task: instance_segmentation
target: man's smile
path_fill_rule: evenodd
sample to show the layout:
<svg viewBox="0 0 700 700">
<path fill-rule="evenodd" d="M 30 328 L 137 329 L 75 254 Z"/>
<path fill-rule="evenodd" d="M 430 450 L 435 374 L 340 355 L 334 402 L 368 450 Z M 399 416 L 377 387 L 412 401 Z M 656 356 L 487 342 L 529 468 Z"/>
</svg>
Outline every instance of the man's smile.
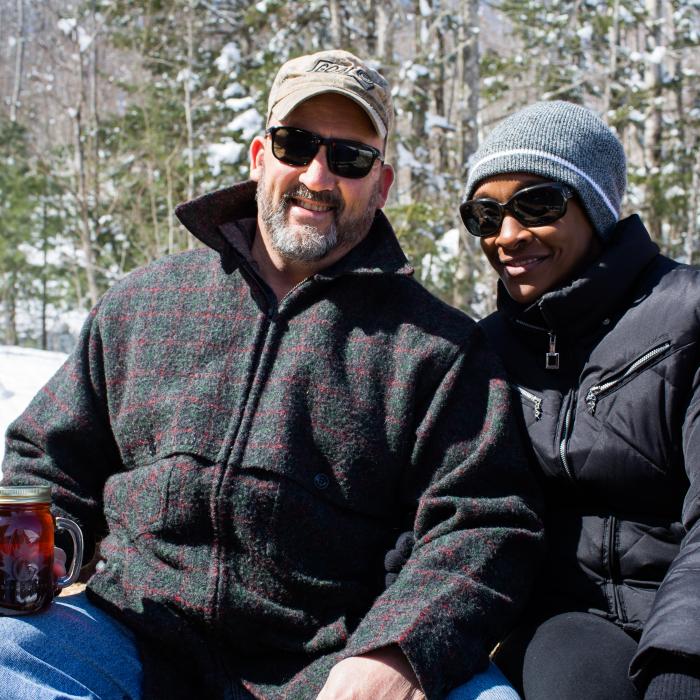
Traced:
<svg viewBox="0 0 700 700">
<path fill-rule="evenodd" d="M 308 212 L 313 212 L 324 213 L 332 211 L 336 209 L 335 205 L 329 203 L 314 201 L 302 198 L 293 197 L 289 200 L 291 206 L 302 209 Z"/>
</svg>

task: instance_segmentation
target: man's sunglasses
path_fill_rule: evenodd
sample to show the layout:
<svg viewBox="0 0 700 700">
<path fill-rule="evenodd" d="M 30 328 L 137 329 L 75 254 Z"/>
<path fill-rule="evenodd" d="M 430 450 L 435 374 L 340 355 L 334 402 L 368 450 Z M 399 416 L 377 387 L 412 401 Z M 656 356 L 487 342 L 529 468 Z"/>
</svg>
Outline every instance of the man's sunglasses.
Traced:
<svg viewBox="0 0 700 700">
<path fill-rule="evenodd" d="M 524 188 L 518 191 L 504 204 L 490 198 L 478 198 L 463 202 L 460 207 L 460 215 L 468 231 L 475 236 L 484 237 L 495 235 L 500 228 L 507 211 L 525 226 L 540 226 L 552 223 L 565 215 L 568 200 L 574 196 L 573 190 L 562 183 L 545 183 Z"/>
<path fill-rule="evenodd" d="M 334 174 L 348 178 L 363 178 L 370 172 L 376 159 L 383 163 L 380 150 L 357 141 L 333 138 L 326 138 L 305 129 L 283 126 L 268 127 L 265 132 L 271 139 L 273 155 L 283 163 L 297 167 L 306 166 L 313 160 L 322 145 L 326 145 L 326 156 L 329 169 Z"/>
</svg>

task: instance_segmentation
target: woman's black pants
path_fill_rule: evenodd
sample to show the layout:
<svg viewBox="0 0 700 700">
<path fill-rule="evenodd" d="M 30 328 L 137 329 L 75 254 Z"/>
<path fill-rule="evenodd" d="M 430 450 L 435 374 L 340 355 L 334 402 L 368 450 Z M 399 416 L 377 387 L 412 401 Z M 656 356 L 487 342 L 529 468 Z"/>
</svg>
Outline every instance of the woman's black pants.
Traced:
<svg viewBox="0 0 700 700">
<path fill-rule="evenodd" d="M 637 642 L 613 623 L 592 614 L 573 612 L 555 616 L 538 625 L 526 626 L 515 631 L 501 644 L 493 660 L 526 700 L 639 700 L 640 697 L 628 677 L 629 664 L 637 649 Z"/>
</svg>

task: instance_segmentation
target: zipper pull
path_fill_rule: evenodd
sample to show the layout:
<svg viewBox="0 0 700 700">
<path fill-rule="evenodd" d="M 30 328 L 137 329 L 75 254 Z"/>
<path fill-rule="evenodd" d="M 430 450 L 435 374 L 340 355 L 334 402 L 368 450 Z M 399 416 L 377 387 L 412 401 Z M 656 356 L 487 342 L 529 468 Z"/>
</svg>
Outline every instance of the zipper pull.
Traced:
<svg viewBox="0 0 700 700">
<path fill-rule="evenodd" d="M 596 408 L 597 404 L 597 391 L 596 393 L 592 387 L 587 393 L 585 400 L 586 404 L 591 415 L 595 415 Z"/>
<path fill-rule="evenodd" d="M 549 331 L 549 350 L 546 354 L 545 364 L 545 368 L 554 370 L 559 369 L 559 354 L 556 350 L 556 333 Z"/>
</svg>

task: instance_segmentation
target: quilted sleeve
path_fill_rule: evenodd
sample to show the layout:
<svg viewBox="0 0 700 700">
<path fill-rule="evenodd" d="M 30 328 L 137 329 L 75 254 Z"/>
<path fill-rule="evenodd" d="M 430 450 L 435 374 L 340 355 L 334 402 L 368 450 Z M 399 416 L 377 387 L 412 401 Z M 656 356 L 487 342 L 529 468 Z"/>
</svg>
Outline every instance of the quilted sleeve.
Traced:
<svg viewBox="0 0 700 700">
<path fill-rule="evenodd" d="M 683 450 L 685 467 L 689 483 L 682 507 L 682 520 L 686 533 L 681 543 L 679 552 L 673 561 L 655 597 L 653 607 L 644 629 L 637 652 L 630 666 L 630 676 L 635 684 L 642 690 L 657 673 L 670 662 L 687 664 L 688 673 L 695 673 L 700 664 L 700 636 L 697 631 L 700 618 L 700 369 L 694 378 L 692 398 L 686 412 L 683 427 Z"/>
</svg>

